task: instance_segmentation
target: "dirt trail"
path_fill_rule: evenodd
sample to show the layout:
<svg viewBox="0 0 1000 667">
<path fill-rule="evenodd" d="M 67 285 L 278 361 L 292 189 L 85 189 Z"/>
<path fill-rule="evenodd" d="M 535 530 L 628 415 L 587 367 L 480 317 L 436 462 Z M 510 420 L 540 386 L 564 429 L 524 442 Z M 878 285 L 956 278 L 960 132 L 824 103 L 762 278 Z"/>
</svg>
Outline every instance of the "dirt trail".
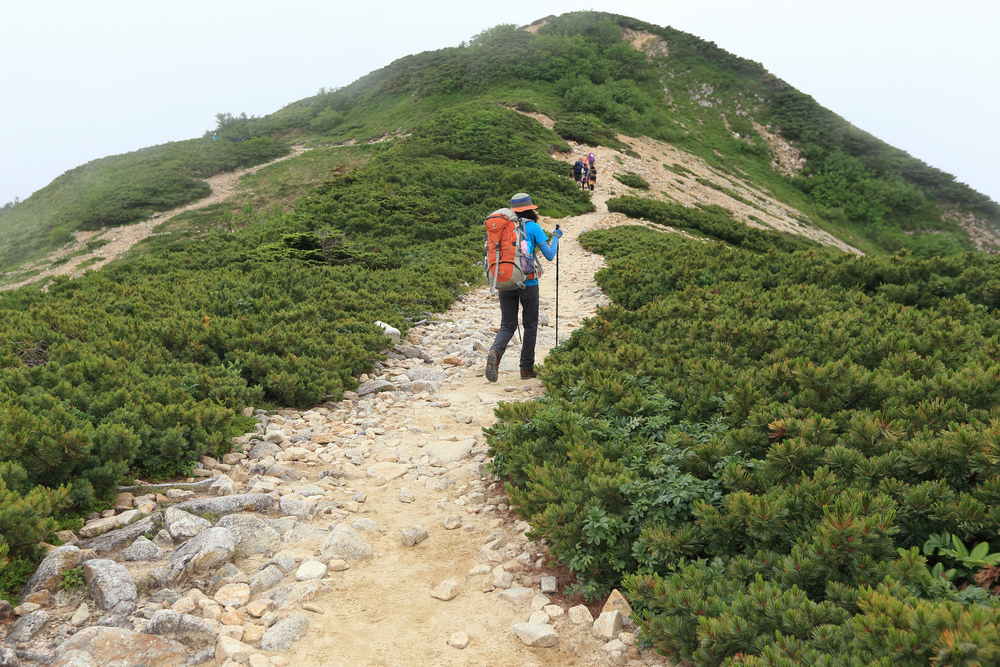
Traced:
<svg viewBox="0 0 1000 667">
<path fill-rule="evenodd" d="M 494 667 L 605 665 L 667 665 L 662 658 L 634 647 L 636 627 L 628 624 L 614 641 L 593 636 L 593 622 L 571 622 L 566 600 L 557 593 L 547 595 L 555 606 L 542 609 L 542 576 L 557 575 L 557 592 L 571 583 L 564 570 L 548 570 L 545 545 L 527 541 L 527 525 L 511 511 L 501 485 L 483 475 L 487 449 L 482 430 L 494 423 L 497 402 L 529 400 L 543 395 L 542 383 L 519 379 L 520 337 L 516 335 L 501 363 L 499 382 L 489 384 L 484 377 L 485 353 L 501 320 L 497 301 L 484 286 L 462 296 L 448 312 L 410 330 L 408 344 L 423 357 L 391 359 L 371 378 L 403 383 L 429 371 L 439 377 L 433 392 L 369 394 L 308 411 L 283 410 L 263 418 L 257 439 L 274 427 L 284 432 L 279 461 L 303 477 L 287 483 L 253 471 L 262 461 L 254 456 L 242 462 L 241 490 L 265 483 L 290 509 L 321 492 L 339 508 L 334 521 L 329 513 L 301 515 L 276 548 L 294 554 L 295 563 L 327 557 L 323 548 L 335 525 L 357 531 L 371 545 L 373 556 L 351 561 L 346 569 L 328 572 L 317 595 L 285 612 L 307 614 L 309 631 L 287 649 L 255 663 L 261 667 L 441 665 L 487 665 Z M 557 221 L 543 218 L 542 227 L 551 233 L 558 221 L 564 233 L 560 242 L 558 331 L 561 342 L 608 300 L 593 280 L 604 259 L 581 248 L 577 237 L 585 231 L 634 221 L 606 211 L 610 179 L 603 179 L 592 197 L 598 211 Z M 540 281 L 540 312 L 548 318 L 538 331 L 536 362 L 541 365 L 556 342 L 556 273 L 553 261 Z M 512 629 L 514 623 L 527 623 L 534 613 L 545 615 L 560 637 L 558 645 L 547 648 L 528 647 Z M 232 581 L 246 581 L 278 557 L 271 553 L 236 558 L 240 573 Z M 225 199 L 245 172 L 219 176 L 213 184 L 213 196 L 182 211 Z M 447 580 L 455 582 L 458 594 L 448 601 L 432 597 L 430 591 Z M 249 643 L 252 632 L 262 630 L 249 615 L 233 626 Z M 430 536 L 409 547 L 402 536 L 416 524 Z M 130 564 L 135 580 L 145 580 L 154 564 Z M 598 164 L 609 164 L 615 152 L 597 148 Z M 145 235 L 179 209 L 147 222 Z M 439 452 L 453 446 L 466 450 L 450 460 Z M 309 441 L 319 433 L 331 433 L 329 438 Z M 198 598 L 202 592 L 194 588 L 186 594 Z M 72 607 L 57 612 L 67 619 Z M 592 149 L 580 147 L 579 156 Z"/>
<path fill-rule="evenodd" d="M 367 494 L 363 509 L 382 531 L 374 538 L 375 557 L 336 574 L 336 584 L 315 601 L 326 613 L 311 617 L 310 633 L 283 655 L 295 667 L 342 665 L 482 665 L 501 666 L 606 664 L 611 656 L 600 648 L 606 641 L 592 637 L 590 624 L 573 625 L 565 615 L 552 621 L 560 636 L 560 645 L 552 648 L 529 648 L 510 630 L 513 623 L 527 621 L 532 609 L 504 600 L 500 589 L 483 592 L 494 576 L 488 572 L 498 564 L 484 558 L 482 547 L 500 536 L 513 554 L 530 554 L 529 566 L 517 574 L 516 584 L 537 588 L 541 575 L 550 574 L 533 563 L 546 552 L 541 545 L 528 543 L 523 534 L 526 525 L 504 510 L 506 500 L 499 487 L 488 480 L 470 479 L 456 490 L 432 491 L 401 478 L 382 484 L 353 479 L 347 491 Z M 377 445 L 370 460 L 415 460 L 434 438 L 475 439 L 478 462 L 484 460 L 483 428 L 492 425 L 497 401 L 526 400 L 542 395 L 539 381 L 521 381 L 518 370 L 519 339 L 516 335 L 501 363 L 498 383 L 489 383 L 484 378 L 482 357 L 452 372 L 431 405 L 407 404 L 383 424 L 395 440 L 380 454 Z M 551 232 L 558 221 L 565 234 L 560 241 L 559 310 L 559 337 L 562 342 L 607 299 L 594 282 L 594 273 L 603 266 L 603 257 L 584 251 L 576 238 L 585 230 L 618 224 L 623 218 L 606 213 L 607 188 L 599 184 L 594 199 L 599 211 L 557 221 L 541 219 L 543 228 Z M 455 303 L 440 319 L 458 323 L 465 331 L 488 332 L 487 347 L 500 320 L 500 310 L 487 288 L 480 288 Z M 540 283 L 541 309 L 550 323 L 539 328 L 535 363 L 542 363 L 555 342 L 555 266 L 550 262 Z M 470 512 L 462 501 L 477 488 L 486 488 L 486 504 L 496 503 L 501 511 Z M 428 529 L 432 537 L 412 548 L 403 545 L 399 534 L 415 523 Z M 447 602 L 430 597 L 431 588 L 448 578 L 459 582 L 459 596 Z M 411 333 L 411 344 L 435 345 L 435 337 L 446 337 L 449 325 L 435 330 L 422 327 Z M 620 665 L 667 664 L 660 658 L 633 649 Z M 420 366 L 413 360 L 391 363 L 383 378 Z M 463 632 L 470 638 L 467 648 L 457 650 L 446 642 L 454 632 Z M 462 529 L 444 530 L 441 526 L 448 515 L 462 516 Z M 405 503 L 399 500 L 401 488 L 414 491 L 416 499 Z M 462 472 L 453 466 L 449 476 Z"/>
<path fill-rule="evenodd" d="M 25 265 L 14 271 L 4 274 L 5 278 L 15 277 L 19 274 L 27 273 L 42 267 L 49 267 L 20 281 L 0 286 L 0 291 L 15 289 L 47 277 L 63 276 L 78 277 L 86 270 L 97 270 L 128 252 L 132 247 L 144 239 L 155 234 L 155 229 L 180 213 L 199 209 L 222 202 L 233 196 L 238 182 L 243 176 L 254 173 L 263 168 L 300 155 L 306 148 L 301 145 L 295 145 L 289 154 L 267 163 L 244 169 L 218 174 L 205 180 L 212 190 L 210 195 L 196 202 L 164 212 L 159 212 L 142 222 L 94 231 L 74 231 L 75 243 L 55 251 L 45 257 Z M 110 240 L 105 245 L 90 252 L 84 252 L 61 264 L 52 265 L 57 261 L 67 256 L 85 250 L 86 242 L 93 240 Z M 80 266 L 89 261 L 85 267 Z"/>
</svg>

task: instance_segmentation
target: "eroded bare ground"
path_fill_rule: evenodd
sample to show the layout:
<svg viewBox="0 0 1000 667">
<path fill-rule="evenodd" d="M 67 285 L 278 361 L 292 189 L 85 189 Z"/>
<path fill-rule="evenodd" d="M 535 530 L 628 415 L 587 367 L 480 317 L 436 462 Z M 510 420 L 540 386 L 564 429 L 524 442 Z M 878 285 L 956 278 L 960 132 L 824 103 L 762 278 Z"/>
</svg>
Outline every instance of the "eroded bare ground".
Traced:
<svg viewBox="0 0 1000 667">
<path fill-rule="evenodd" d="M 211 189 L 211 195 L 196 202 L 164 212 L 157 213 L 142 222 L 94 231 L 74 231 L 75 243 L 55 251 L 43 258 L 22 266 L 17 270 L 4 274 L 3 279 L 15 281 L 0 286 L 0 290 L 11 290 L 50 277 L 62 276 L 77 277 L 87 270 L 97 270 L 128 252 L 134 245 L 155 234 L 156 228 L 183 212 L 200 209 L 226 200 L 233 196 L 240 179 L 265 167 L 297 156 L 305 152 L 305 146 L 295 144 L 291 153 L 268 163 L 244 169 L 218 174 L 206 180 Z M 92 240 L 104 240 L 109 241 L 101 247 L 87 251 L 87 242 Z M 55 262 L 71 255 L 71 259 L 59 264 Z M 17 280 L 18 275 L 31 274 L 21 280 Z M 32 273 L 41 268 L 40 272 Z"/>
<path fill-rule="evenodd" d="M 713 168 L 700 158 L 666 143 L 645 137 L 637 138 L 618 134 L 619 140 L 631 146 L 638 157 L 632 157 L 620 151 L 601 146 L 590 146 L 569 141 L 572 152 L 554 156 L 570 164 L 592 153 L 596 155 L 600 189 L 613 196 L 625 194 L 671 200 L 688 206 L 717 205 L 729 210 L 735 218 L 749 226 L 805 236 L 821 244 L 859 255 L 864 253 L 829 233 L 810 224 L 807 217 L 799 211 L 782 203 L 740 178 Z M 631 188 L 613 179 L 613 173 L 634 172 L 650 184 L 648 191 Z M 550 128 L 554 125 L 552 119 L 542 113 L 519 111 Z M 794 156 L 781 154 L 780 158 L 781 168 L 794 160 Z"/>
</svg>

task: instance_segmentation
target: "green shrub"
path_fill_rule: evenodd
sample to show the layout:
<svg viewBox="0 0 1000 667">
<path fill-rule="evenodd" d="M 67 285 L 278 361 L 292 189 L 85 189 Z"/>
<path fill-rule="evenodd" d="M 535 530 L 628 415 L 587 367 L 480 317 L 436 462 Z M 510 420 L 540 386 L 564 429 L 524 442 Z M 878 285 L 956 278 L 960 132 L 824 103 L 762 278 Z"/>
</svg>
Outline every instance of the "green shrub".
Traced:
<svg viewBox="0 0 1000 667">
<path fill-rule="evenodd" d="M 506 480 L 516 509 L 579 577 L 581 590 L 591 594 L 622 584 L 630 591 L 645 637 L 663 653 L 700 665 L 739 664 L 926 664 L 931 656 L 948 655 L 956 660 L 993 656 L 998 600 L 970 579 L 990 584 L 1000 516 L 994 509 L 1000 476 L 996 463 L 1000 445 L 1000 331 L 995 322 L 996 295 L 982 287 L 994 283 L 1000 264 L 983 254 L 951 259 L 849 257 L 821 251 L 759 252 L 717 243 L 704 244 L 643 228 L 622 227 L 588 233 L 580 239 L 586 248 L 604 253 L 607 263 L 596 279 L 617 304 L 602 310 L 545 360 L 546 402 L 534 407 L 501 405 L 488 435 L 498 476 Z M 915 631 L 914 619 L 951 619 L 948 633 Z M 650 499 L 660 499 L 675 511 L 659 514 Z"/>
<path fill-rule="evenodd" d="M 633 172 L 626 172 L 624 173 L 616 173 L 612 176 L 620 182 L 629 187 L 638 189 L 649 190 L 649 183 L 644 179 Z"/>
<path fill-rule="evenodd" d="M 111 497 L 121 480 L 137 475 L 155 479 L 189 474 L 199 456 L 227 452 L 231 438 L 252 428 L 253 420 L 239 415 L 245 405 L 316 405 L 356 387 L 356 376 L 369 371 L 388 346 L 375 320 L 387 321 L 405 332 L 408 321 L 447 309 L 459 293 L 481 278 L 482 220 L 520 190 L 528 190 L 548 214 L 583 213 L 593 206 L 562 174 L 563 167 L 546 153 L 552 133 L 539 132 L 527 139 L 516 132 L 525 117 L 500 107 L 470 107 L 442 115 L 441 124 L 479 129 L 444 136 L 432 145 L 418 138 L 398 143 L 358 170 L 339 174 L 298 202 L 294 212 L 247 217 L 244 225 L 162 245 L 162 251 L 137 256 L 74 280 L 56 278 L 47 292 L 6 292 L 0 303 L 0 369 L 0 478 L 6 486 L 0 487 L 0 540 L 17 556 L 48 535 L 59 517 L 82 513 Z M 523 158 L 521 168 L 487 164 L 490 151 Z M 495 121 L 511 129 L 481 145 L 476 134 Z M 255 138 L 217 150 L 254 149 L 262 144 Z"/>
<path fill-rule="evenodd" d="M 626 144 L 617 139 L 617 133 L 606 126 L 593 116 L 580 115 L 556 121 L 553 128 L 556 134 L 565 139 L 574 141 L 581 144 L 592 146 L 604 146 L 617 150 L 628 148 Z"/>
</svg>

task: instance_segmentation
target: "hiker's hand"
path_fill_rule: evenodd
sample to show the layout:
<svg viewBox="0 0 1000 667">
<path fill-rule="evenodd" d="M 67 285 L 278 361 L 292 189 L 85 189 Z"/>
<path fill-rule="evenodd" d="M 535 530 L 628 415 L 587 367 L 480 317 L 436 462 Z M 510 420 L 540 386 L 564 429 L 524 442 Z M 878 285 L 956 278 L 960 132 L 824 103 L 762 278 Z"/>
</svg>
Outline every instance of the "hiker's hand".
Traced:
<svg viewBox="0 0 1000 667">
<path fill-rule="evenodd" d="M 562 230 L 557 228 L 553 233 L 554 236 L 559 237 L 561 238 L 563 234 Z"/>
</svg>

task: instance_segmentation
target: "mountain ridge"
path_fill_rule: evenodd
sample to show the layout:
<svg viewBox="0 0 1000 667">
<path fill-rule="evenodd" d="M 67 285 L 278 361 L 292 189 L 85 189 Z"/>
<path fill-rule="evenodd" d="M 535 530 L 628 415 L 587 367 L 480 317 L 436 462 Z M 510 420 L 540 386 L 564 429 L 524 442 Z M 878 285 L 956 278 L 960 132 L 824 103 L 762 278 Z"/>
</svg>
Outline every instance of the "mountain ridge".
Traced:
<svg viewBox="0 0 1000 667">
<path fill-rule="evenodd" d="M 236 159 L 246 166 L 279 156 L 285 138 L 314 144 L 359 141 L 413 129 L 439 109 L 463 99 L 538 106 L 560 124 L 556 130 L 564 139 L 609 131 L 670 141 L 720 167 L 745 169 L 788 151 L 772 150 L 776 136 L 800 154 L 795 163 L 806 175 L 777 181 L 759 168 L 751 170 L 753 179 L 778 186 L 780 198 L 793 205 L 804 195 L 810 217 L 836 235 L 865 237 L 868 253 L 909 249 L 923 253 L 953 253 L 973 246 L 955 221 L 971 217 L 990 230 L 1000 225 L 996 203 L 847 123 L 751 61 L 742 59 L 686 33 L 611 14 L 583 12 L 543 18 L 519 29 L 507 25 L 490 28 L 463 45 L 401 58 L 345 87 L 300 100 L 262 118 L 218 114 L 218 127 L 201 138 L 95 161 L 71 171 L 0 217 L 0 236 L 6 248 L 0 267 L 70 240 L 72 230 L 142 219 L 149 213 L 203 196 L 198 175 L 222 171 Z M 114 172 L 138 170 L 148 170 L 158 181 L 133 177 L 128 186 L 115 184 Z M 70 182 L 96 170 L 88 184 Z M 205 140 L 217 133 L 221 141 L 206 145 Z M 599 63 L 580 62 L 594 53 Z M 234 145 L 241 135 L 251 143 Z M 119 204 L 102 205 L 110 197 Z"/>
</svg>

